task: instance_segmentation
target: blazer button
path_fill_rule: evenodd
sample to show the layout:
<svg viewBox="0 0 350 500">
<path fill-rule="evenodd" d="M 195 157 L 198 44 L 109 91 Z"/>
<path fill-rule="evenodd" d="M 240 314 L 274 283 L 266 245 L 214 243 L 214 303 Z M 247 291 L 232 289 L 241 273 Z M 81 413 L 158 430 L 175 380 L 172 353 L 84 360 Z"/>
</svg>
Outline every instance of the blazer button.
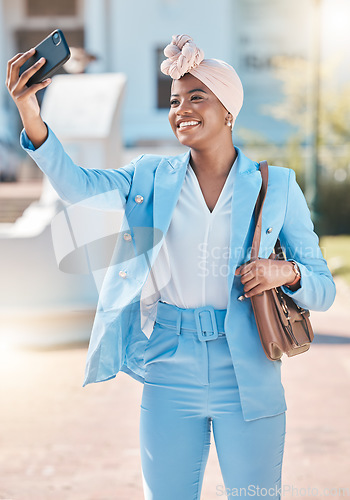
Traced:
<svg viewBox="0 0 350 500">
<path fill-rule="evenodd" d="M 135 198 L 135 202 L 139 204 L 141 204 L 142 203 L 144 199 L 142 195 L 136 195 Z"/>
<path fill-rule="evenodd" d="M 119 273 L 119 277 L 120 275 L 124 280 L 127 276 L 127 273 L 124 271 L 120 271 Z"/>
<path fill-rule="evenodd" d="M 132 239 L 131 235 L 128 233 L 124 233 L 124 240 L 129 241 Z"/>
<path fill-rule="evenodd" d="M 270 234 L 272 232 L 273 228 L 271 227 L 269 227 L 266 231 L 267 234 Z"/>
</svg>

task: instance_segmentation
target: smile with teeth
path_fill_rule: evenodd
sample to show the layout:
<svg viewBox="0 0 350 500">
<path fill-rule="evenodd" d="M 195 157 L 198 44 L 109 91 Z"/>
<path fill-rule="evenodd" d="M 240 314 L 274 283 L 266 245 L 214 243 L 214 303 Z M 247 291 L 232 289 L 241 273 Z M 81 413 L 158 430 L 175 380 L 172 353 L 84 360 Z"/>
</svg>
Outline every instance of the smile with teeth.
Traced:
<svg viewBox="0 0 350 500">
<path fill-rule="evenodd" d="M 178 126 L 178 128 L 182 128 L 195 126 L 199 125 L 201 123 L 198 121 L 187 121 L 185 122 L 181 122 Z"/>
</svg>

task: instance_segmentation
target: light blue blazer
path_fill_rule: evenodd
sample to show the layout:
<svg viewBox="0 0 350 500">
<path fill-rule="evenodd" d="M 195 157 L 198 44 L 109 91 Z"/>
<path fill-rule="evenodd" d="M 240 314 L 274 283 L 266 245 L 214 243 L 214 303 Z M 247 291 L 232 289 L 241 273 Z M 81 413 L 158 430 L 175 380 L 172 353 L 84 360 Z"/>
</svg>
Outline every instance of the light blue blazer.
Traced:
<svg viewBox="0 0 350 500">
<path fill-rule="evenodd" d="M 140 308 L 141 291 L 149 272 L 149 267 L 143 259 L 123 259 L 123 254 L 127 255 L 132 243 L 136 249 L 142 247 L 142 242 L 137 242 L 133 228 L 158 228 L 162 235 L 166 235 L 181 189 L 190 157 L 190 151 L 178 156 L 142 155 L 123 168 L 107 170 L 101 169 L 85 169 L 74 164 L 50 128 L 49 135 L 44 144 L 35 150 L 23 129 L 21 136 L 21 144 L 49 179 L 52 185 L 62 199 L 71 203 L 116 189 L 125 204 L 124 218 L 132 236 L 131 242 L 119 237 L 116 246 L 116 264 L 111 267 L 101 289 L 87 355 L 86 370 L 83 385 L 112 379 L 121 370 L 140 382 L 144 382 L 144 349 L 149 339 L 141 329 Z M 238 154 L 233 181 L 229 269 L 227 280 L 229 302 L 225 322 L 225 330 L 238 383 L 243 416 L 246 421 L 279 414 L 287 410 L 281 378 L 281 361 L 270 361 L 263 351 L 256 326 L 250 300 L 238 301 L 244 291 L 239 277 L 234 274 L 237 267 L 249 259 L 254 227 L 254 207 L 262 182 L 258 163 L 247 158 L 240 149 L 236 148 Z M 299 306 L 312 310 L 325 311 L 332 305 L 335 297 L 335 284 L 321 252 L 308 207 L 293 170 L 270 165 L 267 195 L 263 209 L 260 257 L 269 258 L 278 236 L 289 260 L 294 258 L 301 270 L 301 286 L 295 293 L 283 286 L 284 292 L 291 296 Z M 151 252 L 148 264 L 152 264 L 160 248 L 158 243 Z M 126 278 L 118 274 L 124 270 Z"/>
</svg>

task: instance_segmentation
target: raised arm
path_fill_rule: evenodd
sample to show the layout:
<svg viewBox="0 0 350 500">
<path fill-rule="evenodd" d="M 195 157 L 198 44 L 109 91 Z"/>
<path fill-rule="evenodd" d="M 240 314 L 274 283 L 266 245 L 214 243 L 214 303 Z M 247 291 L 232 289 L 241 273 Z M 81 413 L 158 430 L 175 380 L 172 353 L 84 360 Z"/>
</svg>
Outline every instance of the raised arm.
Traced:
<svg viewBox="0 0 350 500">
<path fill-rule="evenodd" d="M 40 108 L 35 94 L 40 90 L 47 87 L 51 83 L 51 79 L 46 79 L 41 83 L 35 84 L 29 87 L 26 85 L 28 81 L 45 63 L 45 59 L 43 57 L 19 76 L 20 69 L 23 64 L 34 55 L 36 49 L 32 48 L 27 52 L 18 54 L 8 61 L 7 66 L 6 86 L 19 111 L 24 127 L 30 140 L 35 148 L 41 147 L 48 135 L 48 130 L 40 115 Z"/>
<path fill-rule="evenodd" d="M 40 60 L 19 76 L 20 67 L 36 52 L 32 49 L 24 54 L 18 54 L 8 62 L 6 86 L 17 107 L 23 123 L 24 129 L 21 134 L 21 144 L 43 172 L 47 175 L 51 184 L 62 199 L 71 203 L 82 202 L 98 195 L 106 193 L 103 200 L 99 199 L 99 203 L 108 208 L 112 202 L 113 208 L 123 208 L 130 190 L 134 171 L 135 161 L 123 168 L 115 169 L 88 169 L 75 165 L 49 126 L 42 120 L 36 94 L 39 90 L 48 86 L 51 80 L 47 78 L 44 82 L 28 87 L 26 84 L 33 74 L 41 68 L 46 60 Z"/>
<path fill-rule="evenodd" d="M 129 193 L 133 177 L 135 165 L 139 157 L 128 165 L 124 167 L 116 169 L 89 169 L 77 166 L 65 151 L 62 145 L 52 130 L 48 126 L 48 136 L 46 140 L 39 148 L 35 149 L 28 137 L 24 129 L 21 134 L 21 145 L 25 151 L 29 154 L 43 172 L 47 175 L 50 182 L 58 194 L 62 199 L 71 203 L 85 202 L 86 205 L 93 204 L 93 200 L 98 205 L 104 205 L 105 208 L 124 208 L 125 202 Z M 97 195 L 105 195 L 102 197 Z"/>
</svg>

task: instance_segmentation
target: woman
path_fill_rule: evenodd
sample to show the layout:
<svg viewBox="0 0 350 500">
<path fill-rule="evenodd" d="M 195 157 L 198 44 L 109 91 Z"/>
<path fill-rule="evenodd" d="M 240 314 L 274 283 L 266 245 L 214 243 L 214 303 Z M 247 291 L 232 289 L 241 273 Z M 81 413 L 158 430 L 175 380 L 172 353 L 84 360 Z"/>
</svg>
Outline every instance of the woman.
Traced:
<svg viewBox="0 0 350 500">
<path fill-rule="evenodd" d="M 84 385 L 113 378 L 121 370 L 144 384 L 141 406 L 140 435 L 143 482 L 146 499 L 199 499 L 210 445 L 211 425 L 225 486 L 217 485 L 216 495 L 280 497 L 282 460 L 284 448 L 286 403 L 280 374 L 281 362 L 268 360 L 261 346 L 249 297 L 278 285 L 305 309 L 327 310 L 335 299 L 335 286 L 326 262 L 322 255 L 304 197 L 295 179 L 295 173 L 288 168 L 270 167 L 269 185 L 265 202 L 259 261 L 247 263 L 254 230 L 254 207 L 261 185 L 259 165 L 245 156 L 232 142 L 232 128 L 243 102 L 243 89 L 235 69 L 222 61 L 207 59 L 187 35 L 174 36 L 164 52 L 168 58 L 160 68 L 173 78 L 170 102 L 169 120 L 176 138 L 190 149 L 177 157 L 142 155 L 126 166 L 117 170 L 85 169 L 74 165 L 51 130 L 41 119 L 35 93 L 48 85 L 49 81 L 27 88 L 25 84 L 41 65 L 40 61 L 19 78 L 19 68 L 33 53 L 19 54 L 8 62 L 7 86 L 19 110 L 24 126 L 21 136 L 21 144 L 47 176 L 60 196 L 72 203 L 103 194 L 117 191 L 125 210 L 123 225 L 117 243 L 112 265 L 108 269 L 100 295 L 89 347 Z M 279 236 L 288 260 L 271 263 L 268 259 Z"/>
</svg>

